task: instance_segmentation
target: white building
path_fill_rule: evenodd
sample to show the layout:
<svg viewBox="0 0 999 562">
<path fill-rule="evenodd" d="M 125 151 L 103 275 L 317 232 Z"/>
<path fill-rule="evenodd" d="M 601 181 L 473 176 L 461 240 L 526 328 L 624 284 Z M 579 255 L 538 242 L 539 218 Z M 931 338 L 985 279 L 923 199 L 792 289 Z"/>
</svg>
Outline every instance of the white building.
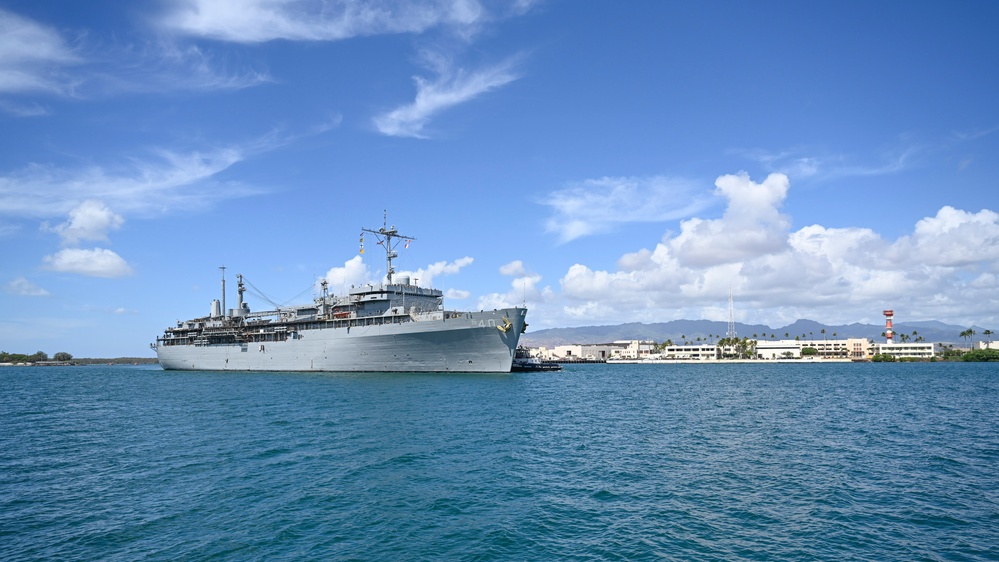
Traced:
<svg viewBox="0 0 999 562">
<path fill-rule="evenodd" d="M 933 343 L 889 343 L 874 344 L 873 354 L 891 355 L 896 358 L 913 359 L 929 359 L 935 356 L 938 352 L 938 345 Z"/>
<path fill-rule="evenodd" d="M 678 345 L 666 346 L 659 352 L 655 358 L 671 360 L 715 361 L 719 359 L 719 348 L 715 345 L 692 344 L 688 345 Z"/>
</svg>

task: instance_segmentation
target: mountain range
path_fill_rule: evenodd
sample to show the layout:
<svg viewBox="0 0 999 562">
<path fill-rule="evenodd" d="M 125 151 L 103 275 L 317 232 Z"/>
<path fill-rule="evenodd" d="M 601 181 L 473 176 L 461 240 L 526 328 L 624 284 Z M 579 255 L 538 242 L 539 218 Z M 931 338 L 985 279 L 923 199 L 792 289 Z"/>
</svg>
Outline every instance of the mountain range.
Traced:
<svg viewBox="0 0 999 562">
<path fill-rule="evenodd" d="M 545 329 L 536 331 L 528 330 L 521 338 L 521 345 L 532 347 L 553 347 L 559 345 L 608 343 L 620 340 L 652 340 L 660 343 L 670 339 L 677 344 L 685 339 L 689 342 L 704 341 L 715 341 L 724 336 L 728 328 L 727 322 L 703 320 L 674 320 L 661 323 L 628 323 L 613 325 Z M 748 337 L 752 339 L 821 339 L 863 338 L 883 342 L 884 325 L 854 323 L 847 325 L 826 325 L 812 320 L 800 319 L 786 326 L 775 328 L 759 324 L 734 323 L 738 337 Z M 968 327 L 934 321 L 894 323 L 895 342 L 901 334 L 910 335 L 910 341 L 920 337 L 927 342 L 952 344 L 961 347 L 968 347 L 970 343 L 958 335 Z M 975 333 L 973 341 L 984 341 L 983 328 L 971 326 Z"/>
</svg>

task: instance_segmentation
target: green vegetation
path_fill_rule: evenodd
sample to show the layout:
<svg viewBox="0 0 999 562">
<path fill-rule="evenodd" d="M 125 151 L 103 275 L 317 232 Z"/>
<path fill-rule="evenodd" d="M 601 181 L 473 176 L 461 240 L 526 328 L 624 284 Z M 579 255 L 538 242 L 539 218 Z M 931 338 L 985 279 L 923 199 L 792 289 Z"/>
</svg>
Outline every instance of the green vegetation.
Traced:
<svg viewBox="0 0 999 562">
<path fill-rule="evenodd" d="M 993 349 L 980 349 L 970 351 L 962 355 L 961 358 L 963 361 L 976 362 L 988 362 L 999 361 L 999 350 Z"/>
<path fill-rule="evenodd" d="M 801 355 L 804 356 L 811 356 L 818 355 L 818 351 L 816 348 L 810 347 L 805 347 L 801 349 Z"/>
<path fill-rule="evenodd" d="M 49 361 L 68 362 L 81 365 L 114 363 L 119 364 L 154 364 L 158 363 L 158 358 L 138 357 L 98 358 L 75 358 L 70 354 L 66 352 L 57 352 L 50 359 L 47 353 L 40 351 L 30 355 L 26 354 L 11 353 L 5 352 L 0 352 L 0 363 L 36 363 Z"/>
<path fill-rule="evenodd" d="M 897 362 L 897 358 L 894 356 L 889 354 L 876 354 L 871 358 L 872 362 Z"/>
<path fill-rule="evenodd" d="M 43 351 L 39 351 L 31 355 L 21 354 L 12 354 L 4 351 L 0 353 L 0 363 L 31 363 L 49 360 L 49 356 Z"/>
</svg>

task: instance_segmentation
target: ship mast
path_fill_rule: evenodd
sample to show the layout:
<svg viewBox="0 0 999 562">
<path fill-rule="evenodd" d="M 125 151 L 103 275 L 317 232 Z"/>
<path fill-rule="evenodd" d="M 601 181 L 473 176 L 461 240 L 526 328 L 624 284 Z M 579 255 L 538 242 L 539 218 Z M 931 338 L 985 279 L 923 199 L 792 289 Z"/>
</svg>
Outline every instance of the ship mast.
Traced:
<svg viewBox="0 0 999 562">
<path fill-rule="evenodd" d="M 362 228 L 362 231 L 374 234 L 378 240 L 378 243 L 384 246 L 386 253 L 386 261 L 387 281 L 390 285 L 395 271 L 392 264 L 392 259 L 399 256 L 394 250 L 400 241 L 393 239 L 406 239 L 407 243 L 415 238 L 399 234 L 394 225 L 387 227 L 387 212 L 383 216 L 383 227 L 377 230 Z"/>
<path fill-rule="evenodd" d="M 221 302 L 222 316 L 227 317 L 226 305 L 225 296 L 225 274 L 226 266 L 223 265 L 219 267 L 221 274 L 222 297 Z"/>
</svg>

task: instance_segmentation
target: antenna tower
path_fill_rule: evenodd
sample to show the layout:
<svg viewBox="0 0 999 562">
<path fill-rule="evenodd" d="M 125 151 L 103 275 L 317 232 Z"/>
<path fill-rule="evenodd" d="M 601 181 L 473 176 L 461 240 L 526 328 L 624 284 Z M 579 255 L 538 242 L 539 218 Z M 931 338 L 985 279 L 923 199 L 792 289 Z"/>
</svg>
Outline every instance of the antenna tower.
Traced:
<svg viewBox="0 0 999 562">
<path fill-rule="evenodd" d="M 731 288 L 730 288 L 728 304 L 728 329 L 727 327 L 726 337 L 732 339 L 737 337 L 735 326 L 734 315 L 734 305 L 733 296 Z"/>
<path fill-rule="evenodd" d="M 392 264 L 392 259 L 399 256 L 394 250 L 400 241 L 392 239 L 405 239 L 407 244 L 416 238 L 399 234 L 394 225 L 390 227 L 387 226 L 387 211 L 383 215 L 383 227 L 377 230 L 362 228 L 362 231 L 371 233 L 375 235 L 379 244 L 384 246 L 386 253 L 386 271 L 387 281 L 390 285 L 395 271 Z"/>
</svg>

